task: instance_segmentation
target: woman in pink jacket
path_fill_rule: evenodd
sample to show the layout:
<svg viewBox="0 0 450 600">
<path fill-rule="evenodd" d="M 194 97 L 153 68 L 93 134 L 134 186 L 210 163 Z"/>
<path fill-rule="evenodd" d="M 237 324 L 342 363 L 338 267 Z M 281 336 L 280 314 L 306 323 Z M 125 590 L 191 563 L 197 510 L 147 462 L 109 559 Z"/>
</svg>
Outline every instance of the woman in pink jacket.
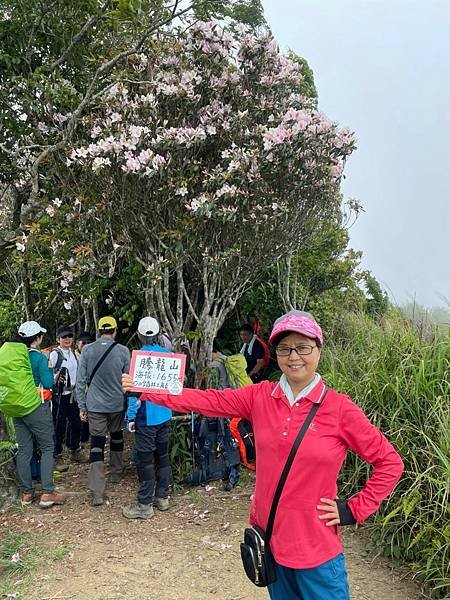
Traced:
<svg viewBox="0 0 450 600">
<path fill-rule="evenodd" d="M 339 531 L 339 526 L 364 522 L 393 490 L 403 471 L 402 460 L 391 444 L 348 396 L 326 388 L 317 370 L 323 342 L 322 329 L 309 313 L 293 310 L 279 318 L 274 325 L 268 342 L 274 347 L 282 376 L 278 382 L 266 381 L 240 389 L 210 390 L 185 389 L 180 396 L 143 393 L 140 400 L 150 400 L 180 412 L 196 411 L 207 416 L 222 417 L 240 416 L 252 422 L 256 440 L 257 470 L 255 493 L 250 512 L 250 523 L 265 529 L 275 490 L 294 441 L 313 404 L 320 404 L 297 453 L 283 489 L 276 514 L 270 546 L 276 563 L 277 581 L 268 587 L 271 600 L 349 600 L 347 575 Z M 371 476 L 360 491 L 347 501 L 337 499 L 337 479 L 349 448 L 373 467 Z M 133 384 L 130 375 L 123 375 L 124 391 L 131 391 Z"/>
</svg>

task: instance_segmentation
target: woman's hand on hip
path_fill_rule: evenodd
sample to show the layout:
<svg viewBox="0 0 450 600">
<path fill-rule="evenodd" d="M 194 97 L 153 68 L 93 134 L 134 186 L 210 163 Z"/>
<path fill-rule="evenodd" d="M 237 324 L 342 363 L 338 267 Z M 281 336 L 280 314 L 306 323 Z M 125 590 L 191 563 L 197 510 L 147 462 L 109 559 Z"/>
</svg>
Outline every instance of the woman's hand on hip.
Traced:
<svg viewBox="0 0 450 600">
<path fill-rule="evenodd" d="M 332 526 L 339 525 L 340 521 L 338 509 L 336 501 L 331 499 L 325 498 L 320 498 L 320 502 L 317 506 L 318 511 L 322 511 L 319 515 L 319 520 L 325 520 L 325 526 Z"/>
</svg>

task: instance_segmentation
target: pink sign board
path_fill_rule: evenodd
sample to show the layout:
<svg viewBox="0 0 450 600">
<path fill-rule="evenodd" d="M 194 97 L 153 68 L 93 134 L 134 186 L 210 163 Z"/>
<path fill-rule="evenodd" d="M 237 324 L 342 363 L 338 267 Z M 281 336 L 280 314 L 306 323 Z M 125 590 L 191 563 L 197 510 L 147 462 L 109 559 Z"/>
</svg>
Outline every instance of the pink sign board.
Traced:
<svg viewBox="0 0 450 600">
<path fill-rule="evenodd" d="M 158 352 L 138 350 L 134 350 L 131 357 L 130 374 L 134 383 L 134 391 L 139 392 L 166 393 L 174 395 L 181 395 L 183 388 L 186 356 L 182 354 Z"/>
</svg>

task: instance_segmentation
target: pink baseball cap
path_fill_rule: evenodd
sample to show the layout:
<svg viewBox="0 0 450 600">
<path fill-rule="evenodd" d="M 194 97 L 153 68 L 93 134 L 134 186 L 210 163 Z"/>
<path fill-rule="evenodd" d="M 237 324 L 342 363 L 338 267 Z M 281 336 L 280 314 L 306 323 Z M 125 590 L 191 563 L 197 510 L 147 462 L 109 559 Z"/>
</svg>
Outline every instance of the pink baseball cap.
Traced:
<svg viewBox="0 0 450 600">
<path fill-rule="evenodd" d="M 277 319 L 274 324 L 269 340 L 270 344 L 274 345 L 278 336 L 285 332 L 295 332 L 310 338 L 317 339 L 323 344 L 323 334 L 320 327 L 310 313 L 297 310 L 292 310 Z"/>
</svg>

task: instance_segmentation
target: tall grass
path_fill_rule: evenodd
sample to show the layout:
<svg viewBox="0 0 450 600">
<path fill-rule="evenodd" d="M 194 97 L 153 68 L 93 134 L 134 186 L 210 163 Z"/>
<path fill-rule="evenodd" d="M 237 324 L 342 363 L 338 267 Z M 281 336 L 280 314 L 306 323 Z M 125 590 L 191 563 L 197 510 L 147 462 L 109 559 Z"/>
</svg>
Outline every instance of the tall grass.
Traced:
<svg viewBox="0 0 450 600">
<path fill-rule="evenodd" d="M 450 343 L 448 338 L 429 332 L 427 338 L 423 337 L 396 312 L 392 313 L 379 324 L 365 315 L 347 315 L 334 330 L 322 354 L 321 372 L 330 386 L 351 396 L 397 448 L 405 463 L 405 474 L 393 493 L 372 520 L 373 535 L 385 554 L 410 563 L 417 577 L 428 584 L 432 598 L 445 598 L 450 596 L 450 427 L 449 408 L 450 390 Z M 347 498 L 363 485 L 370 469 L 352 454 L 347 461 L 342 477 L 341 494 Z"/>
</svg>

